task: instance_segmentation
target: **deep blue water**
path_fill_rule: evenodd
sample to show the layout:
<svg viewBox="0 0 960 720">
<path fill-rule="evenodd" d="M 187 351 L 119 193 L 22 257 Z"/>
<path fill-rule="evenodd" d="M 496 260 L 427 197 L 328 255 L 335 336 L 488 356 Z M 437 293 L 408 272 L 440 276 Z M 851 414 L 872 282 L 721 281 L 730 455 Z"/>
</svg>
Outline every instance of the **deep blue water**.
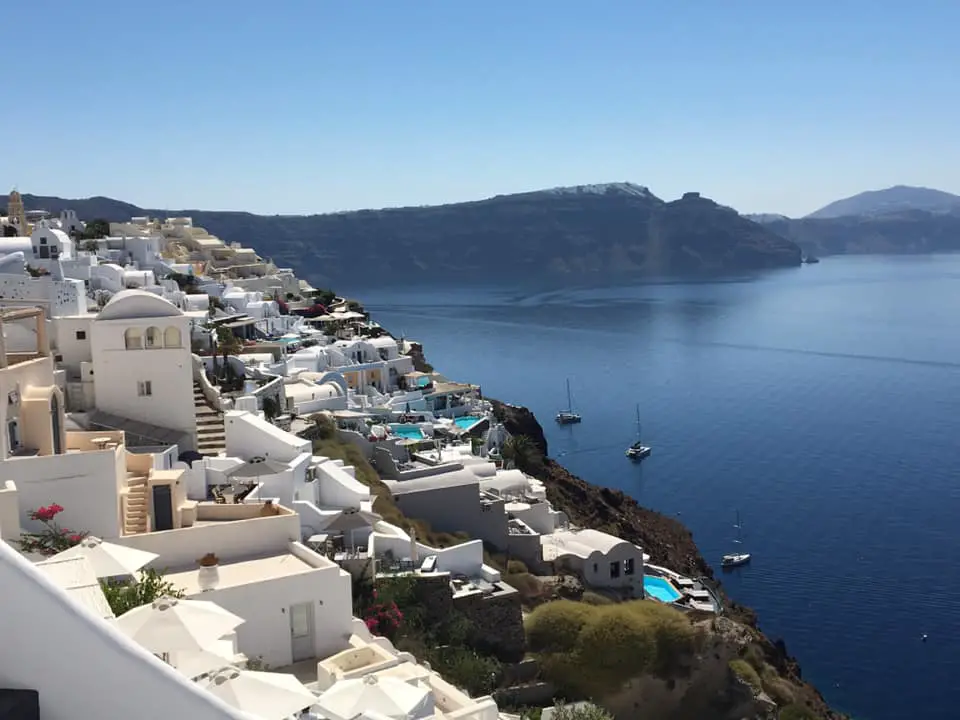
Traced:
<svg viewBox="0 0 960 720">
<path fill-rule="evenodd" d="M 387 328 L 423 342 L 428 359 L 448 377 L 482 384 L 484 394 L 531 407 L 546 429 L 552 455 L 589 481 L 625 490 L 649 507 L 680 516 L 711 563 L 733 548 L 735 512 L 742 514 L 745 548 L 754 554 L 752 565 L 722 577 L 730 595 L 758 611 L 765 632 L 784 639 L 810 679 L 835 706 L 866 720 L 935 720 L 960 717 L 953 681 L 960 670 L 960 491 L 957 444 L 960 403 L 960 256 L 829 258 L 816 265 L 731 281 L 578 288 L 353 289 Z M 622 453 L 635 435 L 635 404 L 640 402 L 644 437 L 655 451 L 637 468 Z M 551 416 L 565 404 L 564 379 L 570 378 L 582 425 L 557 428 Z"/>
</svg>

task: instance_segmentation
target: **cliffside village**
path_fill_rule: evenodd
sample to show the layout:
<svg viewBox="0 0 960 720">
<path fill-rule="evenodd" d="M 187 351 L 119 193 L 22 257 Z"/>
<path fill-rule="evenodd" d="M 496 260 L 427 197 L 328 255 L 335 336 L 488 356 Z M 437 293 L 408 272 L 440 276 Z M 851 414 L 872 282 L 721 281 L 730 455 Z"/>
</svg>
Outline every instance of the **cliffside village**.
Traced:
<svg viewBox="0 0 960 720">
<path fill-rule="evenodd" d="M 354 615 L 356 582 L 402 576 L 423 584 L 441 605 L 461 610 L 494 643 L 523 658 L 521 595 L 485 560 L 484 547 L 522 562 L 535 577 L 573 574 L 588 588 L 710 612 L 719 610 L 716 597 L 696 580 L 650 563 L 642 548 L 601 531 L 576 527 L 550 503 L 543 483 L 519 470 L 505 452 L 511 438 L 478 387 L 415 369 L 416 343 L 393 337 L 355 303 L 317 289 L 238 243 L 225 243 L 183 217 L 110 223 L 100 238 L 74 213 L 26 212 L 16 191 L 10 195 L 0 246 L 0 584 L 3 589 L 0 636 L 10 652 L 0 653 L 3 686 L 37 692 L 43 718 L 283 718 L 300 716 L 342 720 L 401 718 L 511 719 L 490 696 L 472 697 L 379 633 L 377 623 Z M 372 488 L 349 465 L 314 451 L 323 429 L 356 448 L 374 468 L 404 517 L 427 522 L 432 530 L 470 539 L 437 548 L 384 517 Z M 133 577 L 152 568 L 179 593 L 115 615 L 100 581 Z M 41 544 L 51 531 L 64 549 Z"/>
</svg>

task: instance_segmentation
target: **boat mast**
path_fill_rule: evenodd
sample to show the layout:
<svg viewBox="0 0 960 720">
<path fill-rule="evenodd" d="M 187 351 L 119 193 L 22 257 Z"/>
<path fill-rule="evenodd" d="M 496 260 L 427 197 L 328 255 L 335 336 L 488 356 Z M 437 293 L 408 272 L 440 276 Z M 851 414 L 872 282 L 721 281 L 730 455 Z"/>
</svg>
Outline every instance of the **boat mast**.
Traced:
<svg viewBox="0 0 960 720">
<path fill-rule="evenodd" d="M 638 446 L 641 442 L 642 436 L 641 420 L 640 419 L 639 404 L 637 404 L 636 407 L 637 424 L 638 442 L 637 440 Z"/>
<path fill-rule="evenodd" d="M 572 402 L 570 386 L 569 377 L 566 380 L 566 388 L 568 401 L 567 404 L 567 410 L 572 412 Z"/>
</svg>

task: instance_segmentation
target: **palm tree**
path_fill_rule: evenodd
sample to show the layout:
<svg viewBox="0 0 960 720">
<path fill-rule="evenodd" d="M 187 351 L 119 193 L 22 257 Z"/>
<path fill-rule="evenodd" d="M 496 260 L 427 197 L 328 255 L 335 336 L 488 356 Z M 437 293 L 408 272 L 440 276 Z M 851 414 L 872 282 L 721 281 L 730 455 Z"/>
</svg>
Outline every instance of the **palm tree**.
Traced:
<svg viewBox="0 0 960 720">
<path fill-rule="evenodd" d="M 538 450 L 536 446 L 529 437 L 522 435 L 515 435 L 507 439 L 504 443 L 502 449 L 502 456 L 516 468 L 522 471 L 527 472 L 534 468 L 538 460 Z"/>
</svg>

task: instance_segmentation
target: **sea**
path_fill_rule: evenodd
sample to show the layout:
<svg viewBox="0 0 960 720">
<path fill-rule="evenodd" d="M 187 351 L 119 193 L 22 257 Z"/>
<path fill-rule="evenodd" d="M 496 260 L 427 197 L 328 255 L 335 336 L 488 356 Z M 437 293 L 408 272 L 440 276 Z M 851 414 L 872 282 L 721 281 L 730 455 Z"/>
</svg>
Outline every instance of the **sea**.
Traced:
<svg viewBox="0 0 960 720">
<path fill-rule="evenodd" d="M 734 599 L 755 609 L 768 636 L 783 639 L 809 679 L 834 707 L 860 720 L 960 719 L 955 684 L 960 662 L 960 255 L 827 257 L 815 265 L 705 281 L 664 280 L 630 284 L 562 283 L 506 286 L 458 277 L 459 284 L 348 289 L 392 332 L 423 343 L 427 359 L 448 378 L 480 384 L 485 395 L 531 408 L 546 430 L 551 455 L 589 482 L 624 490 L 646 506 L 682 520 Z M 627 461 L 623 451 L 638 435 L 637 408 L 642 436 L 653 455 L 639 466 Z M 583 424 L 557 427 L 552 417 L 567 404 L 566 380 Z M 720 574 L 720 556 L 740 549 L 754 555 L 750 566 Z M 736 543 L 738 513 L 743 536 Z"/>
</svg>

